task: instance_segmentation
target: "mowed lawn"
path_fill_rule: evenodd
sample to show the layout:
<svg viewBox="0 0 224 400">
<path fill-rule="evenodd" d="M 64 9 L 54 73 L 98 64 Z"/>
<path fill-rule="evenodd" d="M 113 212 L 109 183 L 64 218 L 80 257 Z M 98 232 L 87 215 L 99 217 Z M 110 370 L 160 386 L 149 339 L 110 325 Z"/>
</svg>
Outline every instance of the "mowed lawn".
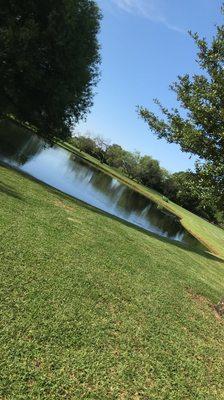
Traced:
<svg viewBox="0 0 224 400">
<path fill-rule="evenodd" d="M 0 167 L 0 237 L 1 343 L 0 400 L 35 399 L 62 399 L 179 400 L 224 400 L 224 321 L 215 311 L 214 306 L 224 294 L 224 262 L 214 256 L 188 250 L 182 246 L 143 232 L 96 211 L 10 169 Z M 218 250 L 224 248 L 224 231 L 206 223 L 206 241 L 210 233 L 219 232 Z M 191 215 L 192 229 L 205 222 Z"/>
</svg>

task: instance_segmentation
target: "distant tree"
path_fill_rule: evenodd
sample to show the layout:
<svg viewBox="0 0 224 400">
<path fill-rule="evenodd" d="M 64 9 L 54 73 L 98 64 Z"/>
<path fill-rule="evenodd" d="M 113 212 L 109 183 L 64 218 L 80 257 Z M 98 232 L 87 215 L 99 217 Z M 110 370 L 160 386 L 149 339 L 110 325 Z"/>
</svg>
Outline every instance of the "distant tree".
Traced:
<svg viewBox="0 0 224 400">
<path fill-rule="evenodd" d="M 96 145 L 94 139 L 91 138 L 87 136 L 82 136 L 80 135 L 79 137 L 75 137 L 71 142 L 81 151 L 85 152 L 90 155 L 95 156 L 95 155 L 97 151 Z"/>
<path fill-rule="evenodd" d="M 94 140 L 96 144 L 97 147 L 101 149 L 105 153 L 110 145 L 110 141 L 102 136 L 98 135 L 96 136 L 94 136 Z"/>
<path fill-rule="evenodd" d="M 1 0 L 0 10 L 0 116 L 11 114 L 21 121 L 29 123 L 37 127 L 40 132 L 47 137 L 57 136 L 63 138 L 70 135 L 70 129 L 72 125 L 85 115 L 92 103 L 93 88 L 98 79 L 99 47 L 97 37 L 101 15 L 95 1 L 91 0 L 28 0 L 24 1 L 8 0 Z"/>
<path fill-rule="evenodd" d="M 143 184 L 146 186 L 153 188 L 160 191 L 162 190 L 163 172 L 157 160 L 155 160 L 149 156 L 145 155 L 144 157 L 141 157 L 139 164 L 138 180 Z"/>
<path fill-rule="evenodd" d="M 161 192 L 167 197 L 172 200 L 176 201 L 176 194 L 178 189 L 176 181 L 174 176 L 167 171 L 162 168 L 162 188 Z"/>
<path fill-rule="evenodd" d="M 176 143 L 180 145 L 182 150 L 198 156 L 203 162 L 197 162 L 196 169 L 198 181 L 200 185 L 211 189 L 211 195 L 215 191 L 216 195 L 213 200 L 222 208 L 224 201 L 224 25 L 217 27 L 216 35 L 209 46 L 205 39 L 200 39 L 198 34 L 190 34 L 194 39 L 199 50 L 198 55 L 198 63 L 203 73 L 195 75 L 191 78 L 188 74 L 178 77 L 178 81 L 169 87 L 175 92 L 180 105 L 180 109 L 175 108 L 170 110 L 162 106 L 158 100 L 155 100 L 166 119 L 161 119 L 149 110 L 143 107 L 139 108 L 139 112 L 142 117 L 148 124 L 151 130 L 160 138 L 164 138 L 171 143 Z M 185 111 L 182 115 L 181 109 Z"/>
<path fill-rule="evenodd" d="M 140 153 L 138 152 L 134 152 L 134 153 L 126 151 L 124 151 L 123 160 L 123 164 L 122 168 L 123 172 L 131 178 L 134 179 L 138 179 L 139 175 L 139 169 Z"/>
<path fill-rule="evenodd" d="M 106 152 L 109 146 L 109 141 L 103 137 L 99 135 L 97 136 L 95 136 L 93 140 L 94 140 L 96 147 L 96 158 L 100 160 L 101 164 L 103 162 L 106 162 Z"/>
<path fill-rule="evenodd" d="M 109 165 L 116 168 L 121 168 L 123 165 L 124 151 L 121 146 L 117 145 L 118 144 L 114 144 L 112 145 L 111 145 L 107 148 L 105 156 L 106 157 L 106 161 L 108 164 Z"/>
<path fill-rule="evenodd" d="M 204 182 L 199 182 L 197 174 L 188 170 L 187 172 L 179 172 L 173 174 L 173 178 L 175 182 L 176 188 L 176 193 L 173 200 L 182 206 L 187 209 L 213 222 L 217 222 L 221 223 L 221 217 L 220 211 L 214 199 L 216 195 L 214 189 L 213 192 L 210 186 L 205 186 Z M 219 218 L 216 217 L 219 215 Z"/>
</svg>

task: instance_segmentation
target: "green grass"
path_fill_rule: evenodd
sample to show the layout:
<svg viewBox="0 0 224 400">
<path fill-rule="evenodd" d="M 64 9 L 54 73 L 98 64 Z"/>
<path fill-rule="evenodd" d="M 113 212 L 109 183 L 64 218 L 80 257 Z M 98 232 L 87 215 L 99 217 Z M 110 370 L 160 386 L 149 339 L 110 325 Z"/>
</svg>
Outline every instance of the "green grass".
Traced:
<svg viewBox="0 0 224 400">
<path fill-rule="evenodd" d="M 214 253 L 224 258 L 224 230 L 212 224 L 170 201 L 168 203 L 163 199 L 163 195 L 136 182 L 123 175 L 117 170 L 112 168 L 105 164 L 100 163 L 97 159 L 83 152 L 81 152 L 71 144 L 60 141 L 56 141 L 59 145 L 83 158 L 104 172 L 118 179 L 134 189 L 167 209 L 179 217 L 183 226 L 194 236 L 198 239 Z"/>
<path fill-rule="evenodd" d="M 87 399 L 102 400 L 106 399 L 133 400 L 224 400 L 224 321 L 215 314 L 214 307 L 224 293 L 224 263 L 210 254 L 202 254 L 188 250 L 182 246 L 140 231 L 94 210 L 12 170 L 0 166 L 0 197 L 1 339 L 1 369 L 0 400 L 35 399 Z M 199 232 L 201 236 L 213 235 L 217 228 L 207 224 L 207 231 Z M 192 216 L 192 229 L 199 229 L 205 223 L 200 221 Z M 224 243 L 220 232 L 220 246 Z"/>
</svg>

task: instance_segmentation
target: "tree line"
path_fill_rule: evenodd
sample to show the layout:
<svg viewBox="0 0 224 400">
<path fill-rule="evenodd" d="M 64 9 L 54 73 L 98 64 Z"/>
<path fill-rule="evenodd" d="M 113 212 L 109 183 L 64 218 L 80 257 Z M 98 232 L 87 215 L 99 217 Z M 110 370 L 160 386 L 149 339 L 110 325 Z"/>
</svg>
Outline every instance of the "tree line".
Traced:
<svg viewBox="0 0 224 400">
<path fill-rule="evenodd" d="M 161 167 L 159 161 L 148 155 L 141 155 L 138 151 L 132 152 L 123 149 L 119 144 L 110 144 L 109 141 L 99 136 L 82 135 L 78 134 L 69 139 L 69 142 L 81 151 L 86 153 L 92 156 L 111 167 L 116 169 L 128 177 L 145 186 L 154 189 L 163 194 L 165 202 L 171 200 L 211 222 L 224 226 L 224 212 L 214 200 L 215 193 L 211 192 L 211 187 L 206 187 L 203 181 L 203 187 L 199 185 L 197 172 L 187 171 L 183 171 L 172 174 L 164 168 Z"/>
</svg>

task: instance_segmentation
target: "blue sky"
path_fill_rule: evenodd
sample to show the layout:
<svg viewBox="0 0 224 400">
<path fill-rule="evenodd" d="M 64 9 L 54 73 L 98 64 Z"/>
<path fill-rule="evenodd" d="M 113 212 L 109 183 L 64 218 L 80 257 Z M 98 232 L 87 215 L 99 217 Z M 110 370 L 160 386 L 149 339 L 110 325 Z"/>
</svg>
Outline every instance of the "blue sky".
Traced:
<svg viewBox="0 0 224 400">
<path fill-rule="evenodd" d="M 101 45 L 102 62 L 101 67 L 101 79 L 97 87 L 93 106 L 85 123 L 80 123 L 76 130 L 103 136 L 131 151 L 138 150 L 143 154 L 148 154 L 159 160 L 161 165 L 172 172 L 192 168 L 194 163 L 194 158 L 189 159 L 189 155 L 181 152 L 178 146 L 169 144 L 162 140 L 158 140 L 149 130 L 144 122 L 138 116 L 136 112 L 136 105 L 143 105 L 157 112 L 157 108 L 152 101 L 155 97 L 159 98 L 164 105 L 171 107 L 176 105 L 175 95 L 169 90 L 169 84 L 173 82 L 179 74 L 198 72 L 196 57 L 196 48 L 193 41 L 188 35 L 187 30 L 197 31 L 201 36 L 211 38 L 215 31 L 214 24 L 221 24 L 222 18 L 220 11 L 222 0 L 97 0 L 103 14 L 102 26 L 99 38 Z"/>
</svg>

